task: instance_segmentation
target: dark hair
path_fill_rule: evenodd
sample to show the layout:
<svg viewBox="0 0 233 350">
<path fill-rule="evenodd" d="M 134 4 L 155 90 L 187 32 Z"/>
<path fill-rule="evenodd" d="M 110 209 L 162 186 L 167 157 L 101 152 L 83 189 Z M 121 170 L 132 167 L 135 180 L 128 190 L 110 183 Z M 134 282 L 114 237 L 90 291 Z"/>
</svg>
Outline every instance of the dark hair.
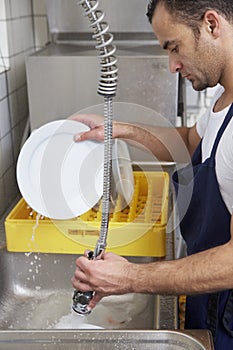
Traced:
<svg viewBox="0 0 233 350">
<path fill-rule="evenodd" d="M 200 22 L 207 10 L 213 9 L 226 18 L 229 22 L 233 23 L 233 0 L 172 0 L 150 0 L 147 11 L 147 16 L 150 23 L 152 23 L 152 18 L 156 8 L 159 3 L 163 4 L 169 13 L 173 15 L 177 20 L 193 28 L 194 32 L 199 32 Z"/>
</svg>

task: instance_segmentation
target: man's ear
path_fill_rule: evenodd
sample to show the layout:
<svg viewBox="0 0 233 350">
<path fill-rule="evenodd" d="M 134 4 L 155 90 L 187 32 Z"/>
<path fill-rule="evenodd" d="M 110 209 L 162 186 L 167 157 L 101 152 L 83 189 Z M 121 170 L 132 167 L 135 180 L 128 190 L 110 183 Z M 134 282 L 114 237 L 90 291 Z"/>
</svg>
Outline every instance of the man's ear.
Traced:
<svg viewBox="0 0 233 350">
<path fill-rule="evenodd" d="M 212 10 L 207 10 L 203 18 L 204 23 L 206 26 L 206 30 L 215 38 L 219 37 L 220 31 L 220 16 L 216 11 Z"/>
</svg>

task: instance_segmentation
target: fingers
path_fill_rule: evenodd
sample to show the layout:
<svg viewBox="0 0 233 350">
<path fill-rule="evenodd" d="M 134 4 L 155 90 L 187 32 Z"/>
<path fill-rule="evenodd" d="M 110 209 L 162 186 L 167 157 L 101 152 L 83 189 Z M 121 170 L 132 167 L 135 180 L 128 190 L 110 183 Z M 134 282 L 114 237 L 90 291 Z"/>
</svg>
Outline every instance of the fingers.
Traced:
<svg viewBox="0 0 233 350">
<path fill-rule="evenodd" d="M 93 114 L 74 114 L 67 119 L 78 121 L 88 126 L 91 130 L 84 132 L 79 133 L 75 135 L 74 139 L 76 142 L 88 140 L 94 140 L 102 142 L 104 141 L 104 119 L 102 116 Z M 131 139 L 135 132 L 133 124 L 113 121 L 113 125 L 112 138 L 127 138 Z"/>
<path fill-rule="evenodd" d="M 72 285 L 74 288 L 75 289 L 83 292 L 87 292 L 92 291 L 93 288 L 87 283 L 85 283 L 78 279 L 74 276 L 71 280 Z"/>
<path fill-rule="evenodd" d="M 93 140 L 103 142 L 104 140 L 104 127 L 102 126 L 98 126 L 100 127 L 94 127 L 96 128 L 89 130 L 91 131 L 83 132 L 79 133 L 74 136 L 74 141 L 77 142 L 88 140 Z"/>
<path fill-rule="evenodd" d="M 80 141 L 84 141 L 86 136 L 87 137 L 89 136 L 86 135 L 85 137 L 86 132 L 80 132 L 82 133 L 75 134 L 74 137 L 74 141 L 76 142 Z"/>
<path fill-rule="evenodd" d="M 79 291 L 86 292 L 93 291 L 93 296 L 89 303 L 88 308 L 89 309 L 93 309 L 99 302 L 99 301 L 104 297 L 94 291 L 89 284 L 84 283 L 78 280 L 74 277 L 73 276 L 72 281 L 71 279 L 73 287 L 77 290 L 81 290 Z"/>
<path fill-rule="evenodd" d="M 91 253 L 93 253 L 92 251 L 88 250 L 86 250 L 83 257 L 78 258 L 76 261 L 76 269 L 73 277 L 71 280 L 71 282 L 74 288 L 83 292 L 87 292 L 92 291 L 94 292 L 93 296 L 88 306 L 89 309 L 93 309 L 99 302 L 102 298 L 103 296 L 99 295 L 101 294 L 96 293 L 93 287 L 88 281 L 86 274 L 87 273 L 86 264 L 90 263 L 90 262 L 89 258 Z M 83 270 L 81 269 L 85 269 L 85 273 Z"/>
<path fill-rule="evenodd" d="M 90 250 L 86 250 L 84 253 L 84 256 L 88 258 L 90 260 L 92 260 L 94 256 L 94 251 Z"/>
<path fill-rule="evenodd" d="M 90 261 L 88 258 L 88 252 L 89 251 L 85 252 L 85 256 L 83 256 L 79 257 L 76 261 L 76 269 L 74 275 L 74 277 L 78 280 L 84 281 L 86 282 L 88 278 L 90 278 L 89 268 L 90 262 Z"/>
<path fill-rule="evenodd" d="M 126 278 L 128 274 L 129 266 L 129 262 L 124 258 L 113 253 L 109 252 L 104 252 L 100 255 L 99 259 L 94 259 L 89 260 L 88 257 L 90 250 L 86 250 L 83 256 L 79 257 L 76 261 L 76 269 L 73 277 L 71 281 L 74 288 L 83 292 L 93 291 L 94 295 L 90 305 L 92 309 L 99 301 L 99 300 L 105 296 L 110 295 L 123 294 L 131 292 L 131 287 Z"/>
<path fill-rule="evenodd" d="M 89 306 L 92 310 L 100 301 L 103 297 L 98 294 L 99 293 L 94 293 L 93 297 L 90 302 L 89 305 Z"/>
<path fill-rule="evenodd" d="M 85 256 L 79 257 L 76 261 L 76 267 L 73 278 L 71 280 L 72 286 L 76 289 L 84 292 L 89 291 L 94 291 L 95 287 L 94 286 L 93 281 L 95 281 L 95 278 L 93 278 L 93 274 L 97 274 L 91 270 L 91 267 L 93 260 L 89 260 L 88 254 L 89 255 L 90 254 L 90 250 L 86 250 L 85 252 Z"/>
<path fill-rule="evenodd" d="M 104 121 L 103 117 L 98 115 L 92 114 L 76 114 L 71 116 L 67 119 L 72 120 L 74 120 L 78 122 L 80 122 L 88 126 L 91 130 L 85 132 L 81 132 L 75 135 L 73 139 L 77 142 L 79 141 L 92 140 L 103 141 L 104 139 Z"/>
</svg>

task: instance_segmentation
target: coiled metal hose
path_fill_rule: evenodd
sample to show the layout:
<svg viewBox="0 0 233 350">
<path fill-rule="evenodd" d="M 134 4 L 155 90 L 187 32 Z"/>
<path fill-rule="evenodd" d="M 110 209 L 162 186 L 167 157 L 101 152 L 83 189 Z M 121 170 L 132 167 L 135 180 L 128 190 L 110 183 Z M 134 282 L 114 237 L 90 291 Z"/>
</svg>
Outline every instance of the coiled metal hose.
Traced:
<svg viewBox="0 0 233 350">
<path fill-rule="evenodd" d="M 99 4 L 99 0 L 81 0 L 77 3 L 84 8 L 84 16 L 89 17 L 90 25 L 94 33 L 92 37 L 97 41 L 96 49 L 99 50 L 100 66 L 101 67 L 100 78 L 97 92 L 104 97 L 104 166 L 103 187 L 102 212 L 100 234 L 93 253 L 89 258 L 94 259 L 98 257 L 104 250 L 106 248 L 109 219 L 111 192 L 112 162 L 112 135 L 113 113 L 113 97 L 116 93 L 118 75 L 117 74 L 118 70 L 116 65 L 117 61 L 116 57 L 114 56 L 116 48 L 112 43 L 113 39 L 113 35 L 108 32 L 109 26 L 104 20 L 104 13 L 98 9 Z M 83 293 L 75 290 L 73 298 L 73 310 L 82 315 L 88 314 L 91 311 L 87 308 L 93 294 L 92 292 Z"/>
<path fill-rule="evenodd" d="M 99 4 L 99 0 L 79 0 L 78 4 L 82 6 L 84 10 L 84 16 L 87 16 L 90 22 L 90 26 L 93 31 L 92 37 L 97 41 L 96 49 L 99 50 L 100 68 L 101 69 L 99 83 L 97 92 L 101 95 L 106 96 L 115 96 L 117 87 L 118 74 L 117 76 L 118 69 L 116 65 L 117 61 L 116 57 L 114 56 L 116 49 L 115 45 L 112 44 L 113 40 L 113 35 L 108 32 L 109 26 L 104 20 L 104 13 L 98 9 Z"/>
<path fill-rule="evenodd" d="M 112 44 L 113 40 L 113 35 L 108 32 L 109 26 L 104 20 L 104 13 L 98 9 L 99 5 L 99 0 L 81 0 L 77 3 L 82 6 L 84 10 L 84 16 L 89 17 L 90 25 L 94 33 L 92 36 L 97 42 L 96 48 L 101 53 L 99 54 L 101 73 L 97 92 L 104 97 L 104 174 L 103 189 L 102 210 L 102 214 L 100 234 L 94 253 L 94 258 L 98 256 L 105 247 L 106 243 L 108 228 L 110 205 L 111 190 L 112 158 L 112 130 L 113 108 L 113 103 L 112 99 L 116 92 L 118 75 L 117 77 L 118 70 L 116 65 L 117 61 L 115 55 L 116 47 Z"/>
</svg>

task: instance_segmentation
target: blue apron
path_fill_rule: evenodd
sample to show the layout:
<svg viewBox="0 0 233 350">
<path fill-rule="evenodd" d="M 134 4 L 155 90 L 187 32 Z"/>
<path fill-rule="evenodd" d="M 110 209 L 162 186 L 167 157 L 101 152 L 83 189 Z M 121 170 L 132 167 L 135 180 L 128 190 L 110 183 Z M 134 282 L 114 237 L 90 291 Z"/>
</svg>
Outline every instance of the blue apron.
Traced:
<svg viewBox="0 0 233 350">
<path fill-rule="evenodd" d="M 181 215 L 185 205 L 187 211 L 181 220 L 180 227 L 182 235 L 187 245 L 187 251 L 188 255 L 194 254 L 223 244 L 230 240 L 230 224 L 231 216 L 222 198 L 217 180 L 215 168 L 215 158 L 218 145 L 221 138 L 233 114 L 233 104 L 232 104 L 217 134 L 210 157 L 202 164 L 201 149 L 201 141 L 192 158 L 192 163 L 183 169 L 173 174 L 173 181 L 176 191 L 178 208 Z M 227 290 L 217 293 L 189 296 L 187 297 L 186 312 L 186 329 L 209 329 L 212 333 L 216 350 L 233 350 L 233 290 Z M 187 209 L 186 199 L 191 190 L 193 191 L 191 201 Z"/>
</svg>

